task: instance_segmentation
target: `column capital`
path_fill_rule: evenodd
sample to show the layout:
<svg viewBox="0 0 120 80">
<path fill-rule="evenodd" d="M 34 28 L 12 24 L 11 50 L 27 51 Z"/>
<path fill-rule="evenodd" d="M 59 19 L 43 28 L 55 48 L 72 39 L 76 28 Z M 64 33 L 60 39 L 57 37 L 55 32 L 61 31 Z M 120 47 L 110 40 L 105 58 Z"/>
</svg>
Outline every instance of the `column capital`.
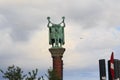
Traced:
<svg viewBox="0 0 120 80">
<path fill-rule="evenodd" d="M 66 48 L 49 48 L 49 50 L 51 54 L 52 57 L 62 57 L 64 53 L 65 49 Z"/>
</svg>

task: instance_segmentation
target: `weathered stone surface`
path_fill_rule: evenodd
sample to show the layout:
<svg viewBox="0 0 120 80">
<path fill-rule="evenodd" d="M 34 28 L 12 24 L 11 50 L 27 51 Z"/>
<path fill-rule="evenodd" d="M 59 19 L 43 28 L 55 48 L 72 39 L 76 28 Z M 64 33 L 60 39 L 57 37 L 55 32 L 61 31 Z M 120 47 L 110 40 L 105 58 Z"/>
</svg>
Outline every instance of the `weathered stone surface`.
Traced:
<svg viewBox="0 0 120 80">
<path fill-rule="evenodd" d="M 62 57 L 65 50 L 65 48 L 50 48 L 49 50 L 51 53 L 52 58 L 53 57 L 57 56 L 61 56 Z"/>
</svg>

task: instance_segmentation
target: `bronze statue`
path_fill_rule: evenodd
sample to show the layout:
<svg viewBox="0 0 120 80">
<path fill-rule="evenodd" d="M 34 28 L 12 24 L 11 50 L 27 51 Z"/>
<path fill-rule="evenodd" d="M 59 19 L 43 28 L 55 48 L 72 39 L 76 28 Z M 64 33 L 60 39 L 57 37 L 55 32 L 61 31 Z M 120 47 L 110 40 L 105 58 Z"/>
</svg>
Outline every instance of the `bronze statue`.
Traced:
<svg viewBox="0 0 120 80">
<path fill-rule="evenodd" d="M 57 24 L 55 24 L 50 21 L 50 17 L 47 17 L 48 21 L 48 25 L 47 25 L 49 29 L 49 44 L 53 46 L 51 47 L 54 48 L 63 47 L 61 46 L 65 44 L 64 35 L 64 29 L 65 25 L 64 21 L 65 17 L 62 17 L 62 19 L 63 19 L 61 23 Z"/>
</svg>

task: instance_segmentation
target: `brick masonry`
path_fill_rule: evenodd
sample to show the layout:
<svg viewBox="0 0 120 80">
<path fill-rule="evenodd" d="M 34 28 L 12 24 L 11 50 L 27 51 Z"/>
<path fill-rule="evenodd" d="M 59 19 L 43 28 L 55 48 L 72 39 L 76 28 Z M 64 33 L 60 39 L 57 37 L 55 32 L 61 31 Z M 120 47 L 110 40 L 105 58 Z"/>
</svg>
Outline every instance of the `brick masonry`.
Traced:
<svg viewBox="0 0 120 80">
<path fill-rule="evenodd" d="M 62 61 L 63 54 L 65 50 L 65 48 L 50 48 L 49 50 L 51 54 L 53 61 L 53 69 L 56 73 L 57 76 L 62 80 L 63 80 L 63 59 Z"/>
</svg>

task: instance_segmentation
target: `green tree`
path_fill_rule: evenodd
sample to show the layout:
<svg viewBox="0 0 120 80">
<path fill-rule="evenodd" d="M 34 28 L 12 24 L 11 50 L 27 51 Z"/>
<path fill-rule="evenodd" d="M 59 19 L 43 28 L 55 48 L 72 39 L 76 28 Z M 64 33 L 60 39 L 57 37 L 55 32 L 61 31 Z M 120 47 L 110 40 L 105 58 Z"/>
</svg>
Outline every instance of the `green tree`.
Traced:
<svg viewBox="0 0 120 80">
<path fill-rule="evenodd" d="M 51 69 L 48 69 L 48 76 L 46 73 L 46 75 L 48 79 L 49 80 L 60 80 L 60 79 L 56 74 L 56 73 L 53 69 L 49 68 Z"/>
<path fill-rule="evenodd" d="M 38 69 L 34 70 L 31 71 L 33 72 L 28 72 L 29 76 L 26 76 L 28 77 L 24 80 L 34 80 L 38 78 L 36 77 L 38 72 Z M 39 80 L 44 77 L 39 77 L 38 80 Z"/>
<path fill-rule="evenodd" d="M 0 71 L 3 75 L 1 76 L 5 79 L 10 80 L 44 80 L 44 77 L 43 76 L 39 77 L 37 77 L 38 71 L 38 69 L 33 70 L 30 72 L 27 73 L 29 74 L 24 74 L 21 68 L 17 66 L 16 66 L 12 65 L 14 66 L 9 66 L 6 71 L 3 71 L 1 68 Z M 48 80 L 60 80 L 60 79 L 56 74 L 56 72 L 52 69 L 51 68 L 49 69 L 48 70 L 47 74 L 44 74 L 47 76 Z"/>
<path fill-rule="evenodd" d="M 31 71 L 33 72 L 28 72 L 28 74 L 23 74 L 23 72 L 20 67 L 15 66 L 13 65 L 14 66 L 9 66 L 5 72 L 2 70 L 0 70 L 0 72 L 4 75 L 2 77 L 9 80 L 41 80 L 42 79 L 43 80 L 43 76 L 41 77 L 39 77 L 37 78 L 38 69 L 34 70 Z"/>
</svg>

